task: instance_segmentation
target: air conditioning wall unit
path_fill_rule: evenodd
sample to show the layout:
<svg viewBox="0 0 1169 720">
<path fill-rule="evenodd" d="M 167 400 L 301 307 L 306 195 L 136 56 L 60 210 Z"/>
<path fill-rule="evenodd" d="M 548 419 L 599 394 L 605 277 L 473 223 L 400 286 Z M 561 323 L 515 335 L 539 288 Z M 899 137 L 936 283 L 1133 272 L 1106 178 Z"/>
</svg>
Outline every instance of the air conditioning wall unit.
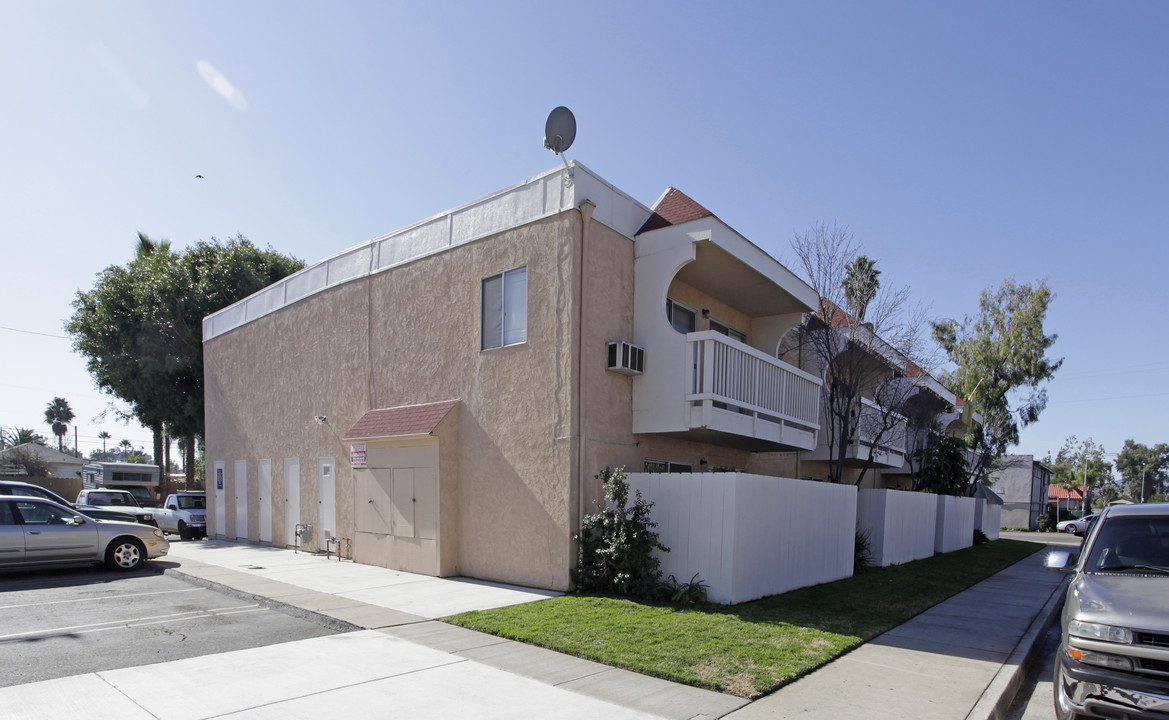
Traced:
<svg viewBox="0 0 1169 720">
<path fill-rule="evenodd" d="M 628 375 L 638 375 L 644 373 L 644 349 L 640 347 L 624 341 L 611 341 L 607 342 L 606 370 Z"/>
</svg>

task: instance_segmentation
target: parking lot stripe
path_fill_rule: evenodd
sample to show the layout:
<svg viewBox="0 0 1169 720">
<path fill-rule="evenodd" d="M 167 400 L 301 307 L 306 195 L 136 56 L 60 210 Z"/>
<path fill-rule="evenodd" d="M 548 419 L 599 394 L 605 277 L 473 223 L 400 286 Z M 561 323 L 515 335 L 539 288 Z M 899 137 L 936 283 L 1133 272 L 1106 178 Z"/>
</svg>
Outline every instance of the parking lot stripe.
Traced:
<svg viewBox="0 0 1169 720">
<path fill-rule="evenodd" d="M 212 616 L 228 614 L 224 611 L 241 611 L 253 609 L 260 609 L 258 605 L 249 605 L 188 612 L 157 616 L 116 620 L 80 625 L 29 631 L 6 635 L 0 635 L 0 642 L 21 638 L 35 637 L 40 635 L 72 633 L 77 634 L 106 629 L 115 629 L 135 625 L 150 624 L 161 622 Z"/>
<path fill-rule="evenodd" d="M 198 592 L 204 588 L 191 588 L 185 589 L 143 593 L 137 593 L 75 599 L 7 605 L 0 605 L 1 610 L 71 603 L 91 603 L 102 600 L 131 598 L 178 593 Z"/>
</svg>

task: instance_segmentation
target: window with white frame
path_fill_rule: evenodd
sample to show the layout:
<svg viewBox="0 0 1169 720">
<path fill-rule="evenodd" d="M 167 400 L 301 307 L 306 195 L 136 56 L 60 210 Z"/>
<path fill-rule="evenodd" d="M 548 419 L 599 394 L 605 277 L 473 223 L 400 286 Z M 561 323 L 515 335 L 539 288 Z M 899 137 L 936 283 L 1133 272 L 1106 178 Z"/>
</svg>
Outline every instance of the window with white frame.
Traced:
<svg viewBox="0 0 1169 720">
<path fill-rule="evenodd" d="M 482 279 L 481 327 L 481 349 L 489 349 L 526 342 L 526 314 L 527 284 L 526 267 L 521 267 Z"/>
<path fill-rule="evenodd" d="M 667 319 L 676 331 L 684 334 L 694 332 L 696 328 L 696 311 L 668 297 L 666 303 Z"/>
</svg>

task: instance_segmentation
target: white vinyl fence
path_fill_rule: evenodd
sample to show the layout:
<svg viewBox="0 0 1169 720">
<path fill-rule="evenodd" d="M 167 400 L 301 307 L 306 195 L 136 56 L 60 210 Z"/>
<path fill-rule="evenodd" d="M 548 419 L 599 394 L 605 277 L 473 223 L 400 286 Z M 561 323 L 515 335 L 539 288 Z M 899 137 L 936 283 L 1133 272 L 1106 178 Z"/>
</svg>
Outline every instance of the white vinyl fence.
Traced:
<svg viewBox="0 0 1169 720">
<path fill-rule="evenodd" d="M 886 489 L 866 489 L 859 491 L 857 513 L 857 530 L 868 534 L 873 566 L 883 567 L 929 557 L 934 554 L 937 522 L 937 495 Z"/>
<path fill-rule="evenodd" d="M 976 505 L 983 501 L 973 498 L 936 495 L 937 522 L 935 540 L 935 552 L 946 553 L 972 546 Z"/>
<path fill-rule="evenodd" d="M 691 473 L 663 474 L 629 473 L 630 490 L 640 490 L 645 499 L 655 504 L 651 514 L 663 544 L 672 550 L 660 557 L 664 577 L 672 574 L 681 582 L 689 581 L 696 572 L 709 587 L 708 598 L 716 603 L 735 604 L 847 577 L 852 574 L 858 490 L 852 486 L 739 473 Z"/>
<path fill-rule="evenodd" d="M 1003 505 L 989 502 L 983 499 L 979 499 L 975 517 L 975 527 L 981 530 L 991 542 L 1000 538 L 1000 534 L 1002 511 Z"/>
</svg>

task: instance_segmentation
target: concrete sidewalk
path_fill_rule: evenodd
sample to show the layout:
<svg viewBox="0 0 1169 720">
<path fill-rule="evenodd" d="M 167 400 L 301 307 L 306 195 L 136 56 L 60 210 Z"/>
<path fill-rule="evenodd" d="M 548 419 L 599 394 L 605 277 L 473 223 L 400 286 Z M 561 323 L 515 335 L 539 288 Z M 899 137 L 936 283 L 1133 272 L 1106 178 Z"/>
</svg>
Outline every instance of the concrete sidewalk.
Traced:
<svg viewBox="0 0 1169 720">
<path fill-rule="evenodd" d="M 1034 660 L 1033 650 L 1041 645 L 1045 631 L 1061 610 L 1066 576 L 1043 569 L 1046 551 L 1041 551 L 936 606 L 805 677 L 727 716 L 729 720 L 799 718 L 806 720 L 853 718 L 872 720 L 984 720 L 1001 717 L 1023 681 L 1027 663 Z M 1010 536 L 1034 542 L 1051 540 L 1064 547 L 1066 537 L 1021 532 Z"/>
<path fill-rule="evenodd" d="M 1043 551 L 972 588 L 812 674 L 756 702 L 660 680 L 438 622 L 433 619 L 469 609 L 484 609 L 540 599 L 557 593 L 463 579 L 431 578 L 280 549 L 215 541 L 173 543 L 170 555 L 157 564 L 170 566 L 165 572 L 298 613 L 312 613 L 343 633 L 339 635 L 0 689 L 0 718 L 40 718 L 71 712 L 87 717 L 134 718 L 208 718 L 231 714 L 249 718 L 330 716 L 342 712 L 352 718 L 542 717 L 688 720 L 700 718 L 989 718 L 1013 696 L 1025 658 L 1058 608 L 1064 576 L 1042 570 Z"/>
</svg>

